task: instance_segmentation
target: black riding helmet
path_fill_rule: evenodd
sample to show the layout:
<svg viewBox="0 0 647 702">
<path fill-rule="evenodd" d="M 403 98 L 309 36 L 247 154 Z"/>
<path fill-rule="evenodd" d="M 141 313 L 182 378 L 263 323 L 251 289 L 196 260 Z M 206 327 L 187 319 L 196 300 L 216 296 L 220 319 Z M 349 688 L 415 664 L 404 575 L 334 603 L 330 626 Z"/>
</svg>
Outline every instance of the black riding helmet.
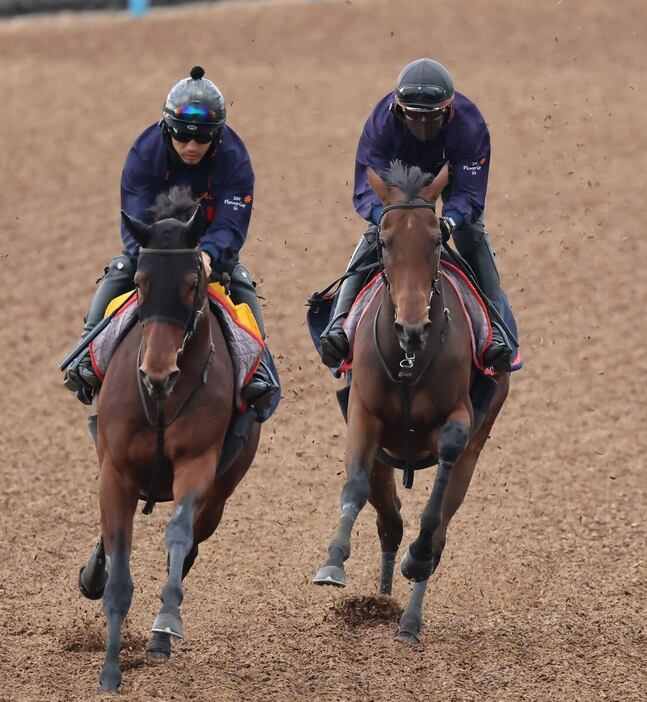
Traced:
<svg viewBox="0 0 647 702">
<path fill-rule="evenodd" d="M 191 68 L 190 77 L 181 80 L 172 87 L 167 97 L 163 110 L 162 120 L 170 136 L 179 141 L 187 142 L 193 139 L 199 143 L 218 142 L 226 119 L 226 109 L 222 93 L 213 82 L 203 77 L 205 72 L 201 65 Z"/>
<path fill-rule="evenodd" d="M 395 91 L 396 101 L 400 107 L 426 111 L 445 109 L 452 104 L 454 97 L 454 89 L 453 82 L 449 73 L 441 63 L 428 58 L 420 58 L 406 65 L 398 77 Z"/>
</svg>

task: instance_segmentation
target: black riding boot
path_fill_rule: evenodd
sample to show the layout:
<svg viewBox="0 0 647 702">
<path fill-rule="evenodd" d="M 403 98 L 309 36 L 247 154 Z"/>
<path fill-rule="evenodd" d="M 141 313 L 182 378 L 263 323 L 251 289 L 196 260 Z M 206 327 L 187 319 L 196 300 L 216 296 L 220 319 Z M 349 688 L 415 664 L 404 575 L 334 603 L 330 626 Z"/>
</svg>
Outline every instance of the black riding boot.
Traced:
<svg viewBox="0 0 647 702">
<path fill-rule="evenodd" d="M 230 295 L 235 304 L 246 303 L 250 308 L 260 330 L 262 338 L 265 339 L 265 333 L 261 308 L 256 292 L 255 285 L 249 273 L 242 264 L 237 263 L 231 274 L 230 287 Z M 279 386 L 271 371 L 262 360 L 249 383 L 243 388 L 241 395 L 246 400 L 257 410 L 263 410 L 269 408 L 273 396 L 279 390 Z"/>
<path fill-rule="evenodd" d="M 454 232 L 454 238 L 458 251 L 471 267 L 476 277 L 478 284 L 485 295 L 489 298 L 499 315 L 503 318 L 504 306 L 501 292 L 500 281 L 488 235 L 484 231 L 483 223 L 479 221 L 473 225 L 467 225 Z M 510 370 L 512 350 L 496 319 L 491 316 L 493 340 L 484 357 L 484 364 L 496 371 L 503 372 Z"/>
<path fill-rule="evenodd" d="M 85 324 L 82 339 L 100 322 L 110 301 L 119 295 L 126 293 L 134 287 L 133 278 L 136 271 L 136 259 L 130 255 L 122 254 L 112 260 L 98 286 L 85 319 Z M 74 360 L 68 367 L 63 385 L 72 391 L 83 393 L 84 397 L 78 397 L 83 401 L 90 399 L 92 390 L 98 388 L 101 383 L 94 371 L 88 350 Z"/>
<path fill-rule="evenodd" d="M 349 351 L 349 342 L 342 325 L 344 320 L 350 311 L 357 296 L 366 283 L 367 279 L 372 272 L 352 275 L 344 280 L 337 294 L 330 322 L 321 335 L 322 360 L 325 365 L 331 368 L 337 368 L 346 357 Z M 377 262 L 377 251 L 374 245 L 378 231 L 376 226 L 371 226 L 361 238 L 347 266 L 346 273 L 362 266 Z"/>
</svg>

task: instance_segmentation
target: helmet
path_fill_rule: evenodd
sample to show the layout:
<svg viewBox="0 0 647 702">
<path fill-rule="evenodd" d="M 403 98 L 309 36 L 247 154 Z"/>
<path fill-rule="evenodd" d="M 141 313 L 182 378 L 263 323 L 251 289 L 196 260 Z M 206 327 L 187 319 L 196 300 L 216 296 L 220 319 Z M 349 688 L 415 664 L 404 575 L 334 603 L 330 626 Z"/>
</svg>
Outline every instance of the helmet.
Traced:
<svg viewBox="0 0 647 702">
<path fill-rule="evenodd" d="M 196 66 L 191 69 L 190 77 L 182 79 L 172 87 L 167 97 L 163 110 L 162 120 L 171 138 L 186 142 L 193 138 L 200 143 L 206 143 L 219 140 L 221 132 L 226 120 L 226 109 L 222 93 L 214 83 L 203 77 L 205 72 L 201 66 Z"/>
<path fill-rule="evenodd" d="M 406 65 L 401 72 L 398 78 L 395 90 L 396 102 L 401 108 L 407 109 L 428 111 L 448 108 L 454 100 L 454 88 L 452 79 L 447 70 L 438 62 L 428 58 L 420 58 Z"/>
</svg>

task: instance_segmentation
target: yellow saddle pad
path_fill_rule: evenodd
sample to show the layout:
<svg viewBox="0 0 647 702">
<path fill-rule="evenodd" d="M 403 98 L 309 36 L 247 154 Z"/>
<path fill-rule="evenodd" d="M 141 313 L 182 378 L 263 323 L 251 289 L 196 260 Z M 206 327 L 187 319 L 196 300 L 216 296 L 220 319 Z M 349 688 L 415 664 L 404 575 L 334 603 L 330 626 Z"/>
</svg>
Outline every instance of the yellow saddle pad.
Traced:
<svg viewBox="0 0 647 702">
<path fill-rule="evenodd" d="M 261 334 L 257 323 L 250 308 L 246 303 L 234 304 L 230 296 L 226 294 L 224 287 L 218 283 L 210 283 L 208 287 L 210 296 L 217 299 L 238 321 L 241 327 L 256 336 L 260 338 Z M 104 314 L 104 318 L 108 316 L 122 304 L 128 297 L 132 295 L 133 291 L 129 291 L 113 299 L 109 304 Z"/>
</svg>

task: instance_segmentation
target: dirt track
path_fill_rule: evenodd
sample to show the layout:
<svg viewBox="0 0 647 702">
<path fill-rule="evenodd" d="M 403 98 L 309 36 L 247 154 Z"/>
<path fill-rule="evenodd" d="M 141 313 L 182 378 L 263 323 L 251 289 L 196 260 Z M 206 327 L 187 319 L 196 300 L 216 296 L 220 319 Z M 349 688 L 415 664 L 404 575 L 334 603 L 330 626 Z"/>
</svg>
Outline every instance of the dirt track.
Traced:
<svg viewBox="0 0 647 702">
<path fill-rule="evenodd" d="M 168 86 L 199 62 L 226 94 L 231 125 L 246 139 L 257 172 L 256 206 L 244 259 L 260 280 L 270 337 L 285 387 L 281 410 L 265 429 L 256 463 L 228 506 L 220 529 L 204 547 L 189 579 L 183 611 L 187 635 L 165 667 L 147 668 L 142 652 L 165 573 L 163 527 L 170 509 L 161 505 L 149 519 L 138 514 L 132 565 L 136 588 L 126 639 L 123 700 L 620 700 L 646 700 L 645 563 L 645 308 L 647 239 L 644 234 L 647 90 L 646 16 L 642 2 L 448 2 L 435 17 L 424 0 L 353 2 L 227 5 L 156 12 L 136 23 L 119 14 L 0 23 L 0 92 L 3 96 L 3 147 L 0 153 L 1 271 L 3 287 L 0 551 L 0 700 L 90 700 L 101 664 L 104 626 L 100 605 L 80 598 L 75 578 L 98 533 L 97 470 L 82 408 L 62 389 L 56 365 L 77 337 L 96 277 L 118 249 L 119 175 L 129 143 L 157 117 Z M 345 592 L 311 586 L 333 528 L 342 481 L 344 428 L 333 399 L 334 381 L 316 360 L 303 322 L 305 297 L 339 273 L 363 228 L 350 202 L 355 144 L 371 105 L 390 88 L 402 64 L 421 55 L 433 55 L 450 67 L 458 88 L 475 99 L 488 119 L 494 146 L 487 217 L 506 288 L 515 305 L 527 368 L 513 378 L 511 395 L 483 455 L 469 494 L 450 529 L 443 561 L 427 597 L 422 645 L 413 651 L 393 641 L 394 621 L 384 621 L 359 598 L 377 592 L 379 548 L 370 506 L 359 518 Z M 432 477 L 424 474 L 404 497 L 405 545 L 413 535 Z M 398 574 L 393 595 L 404 605 L 409 585 Z"/>
</svg>

